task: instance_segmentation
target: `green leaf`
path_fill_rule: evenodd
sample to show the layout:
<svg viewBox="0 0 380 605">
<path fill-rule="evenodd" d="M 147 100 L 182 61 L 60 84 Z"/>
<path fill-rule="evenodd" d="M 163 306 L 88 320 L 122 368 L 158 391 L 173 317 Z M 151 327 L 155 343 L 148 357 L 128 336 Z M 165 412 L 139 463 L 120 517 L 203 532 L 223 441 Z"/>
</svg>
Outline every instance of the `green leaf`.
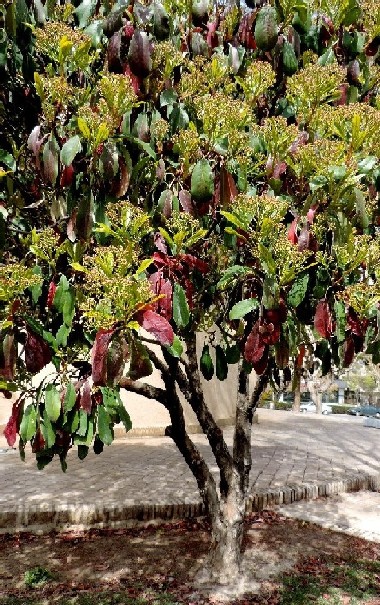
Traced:
<svg viewBox="0 0 380 605">
<path fill-rule="evenodd" d="M 138 268 L 136 272 L 136 276 L 140 275 L 140 274 L 145 272 L 148 267 L 153 263 L 153 259 L 144 259 Z"/>
<path fill-rule="evenodd" d="M 36 432 L 37 415 L 37 411 L 34 405 L 30 404 L 24 411 L 22 419 L 20 426 L 20 430 L 19 432 L 21 439 L 25 442 L 30 441 Z"/>
<path fill-rule="evenodd" d="M 96 0 L 83 0 L 77 7 L 73 12 L 77 16 L 79 28 L 83 28 L 88 25 L 91 18 L 95 9 L 96 4 Z"/>
<path fill-rule="evenodd" d="M 258 246 L 261 263 L 264 270 L 269 276 L 273 276 L 276 274 L 277 264 L 271 253 L 270 249 L 262 244 L 260 242 Z"/>
<path fill-rule="evenodd" d="M 120 419 L 123 424 L 126 431 L 127 432 L 132 429 L 132 422 L 130 417 L 127 411 L 122 403 L 121 404 L 118 410 L 119 415 Z"/>
<path fill-rule="evenodd" d="M 233 346 L 228 346 L 225 351 L 226 359 L 228 364 L 235 364 L 239 362 L 240 358 L 240 350 L 238 346 L 236 345 L 231 345 Z"/>
<path fill-rule="evenodd" d="M 378 161 L 377 157 L 373 155 L 370 155 L 359 162 L 358 163 L 358 167 L 360 174 L 368 174 L 374 169 L 378 162 Z"/>
<path fill-rule="evenodd" d="M 18 388 L 16 384 L 0 379 L 0 391 L 4 391 L 4 390 L 12 392 L 16 392 Z"/>
<path fill-rule="evenodd" d="M 89 423 L 89 417 L 87 413 L 83 409 L 79 409 L 79 426 L 77 430 L 77 435 L 81 437 L 85 437 L 88 431 Z"/>
<path fill-rule="evenodd" d="M 195 165 L 191 175 L 191 196 L 197 201 L 206 201 L 210 199 L 214 192 L 214 175 L 210 163 L 204 159 L 200 159 Z"/>
<path fill-rule="evenodd" d="M 210 354 L 208 345 L 204 345 L 202 353 L 200 360 L 200 369 L 204 378 L 209 381 L 213 377 L 214 373 L 214 367 L 212 359 Z"/>
<path fill-rule="evenodd" d="M 245 267 L 240 265 L 234 265 L 225 270 L 217 284 L 217 289 L 222 290 L 229 286 L 233 282 L 239 277 L 248 273 L 252 271 L 249 267 Z"/>
<path fill-rule="evenodd" d="M 50 420 L 54 422 L 58 419 L 60 414 L 61 410 L 60 394 L 56 387 L 52 384 L 48 384 L 45 390 L 45 409 Z"/>
<path fill-rule="evenodd" d="M 111 420 L 110 416 L 103 405 L 99 405 L 97 409 L 98 409 L 98 432 L 100 440 L 106 445 L 110 445 L 113 441 L 114 435 L 113 437 L 113 432 L 110 427 Z"/>
<path fill-rule="evenodd" d="M 176 334 L 174 337 L 173 343 L 171 346 L 167 346 L 166 349 L 172 356 L 180 359 L 183 353 L 183 347 L 182 343 Z"/>
<path fill-rule="evenodd" d="M 186 327 L 189 323 L 190 315 L 189 307 L 187 301 L 185 292 L 181 285 L 175 282 L 173 292 L 173 318 L 175 323 L 178 328 Z"/>
<path fill-rule="evenodd" d="M 305 296 L 307 290 L 309 279 L 309 274 L 304 274 L 297 278 L 288 294 L 287 299 L 288 303 L 295 308 L 299 306 L 303 300 Z"/>
<path fill-rule="evenodd" d="M 42 284 L 37 284 L 39 285 L 31 286 L 30 290 L 32 294 L 32 299 L 34 304 L 38 304 L 37 303 L 42 293 Z M 33 274 L 40 276 L 43 274 L 39 265 L 36 265 L 33 269 Z"/>
<path fill-rule="evenodd" d="M 82 149 L 80 138 L 77 134 L 66 141 L 62 147 L 60 154 L 60 158 L 62 163 L 66 166 L 71 165 L 75 157 Z"/>
<path fill-rule="evenodd" d="M 57 345 L 59 348 L 61 346 L 66 347 L 67 345 L 67 339 L 72 329 L 65 324 L 62 324 L 58 330 L 56 335 L 56 339 Z"/>
<path fill-rule="evenodd" d="M 56 435 L 50 419 L 46 409 L 45 409 L 43 414 L 43 418 L 42 431 L 45 442 L 48 449 L 52 448 L 54 446 L 56 438 Z"/>
<path fill-rule="evenodd" d="M 66 391 L 63 403 L 63 408 L 65 413 L 71 411 L 73 408 L 75 404 L 76 400 L 76 392 L 74 387 L 72 383 L 70 381 L 66 387 Z"/>
<path fill-rule="evenodd" d="M 131 353 L 131 357 L 129 373 L 129 377 L 133 380 L 137 380 L 144 377 L 151 375 L 153 372 L 153 367 L 151 362 L 149 358 L 147 350 L 145 346 L 137 340 L 133 339 L 130 346 Z"/>
<path fill-rule="evenodd" d="M 228 374 L 228 365 L 225 353 L 223 349 L 220 345 L 217 345 L 215 349 L 216 353 L 216 375 L 219 380 L 222 381 L 226 379 Z"/>
<path fill-rule="evenodd" d="M 91 132 L 86 121 L 83 118 L 79 117 L 78 117 L 77 121 L 78 127 L 85 139 L 89 140 L 91 137 Z"/>
<path fill-rule="evenodd" d="M 62 312 L 64 321 L 67 326 L 71 326 L 72 322 L 75 312 L 75 296 L 74 291 L 71 287 L 66 293 L 65 291 Z"/>
<path fill-rule="evenodd" d="M 241 319 L 250 312 L 255 309 L 259 308 L 259 301 L 253 297 L 249 299 L 245 299 L 235 304 L 232 308 L 229 313 L 229 319 L 232 320 Z"/>
<path fill-rule="evenodd" d="M 166 89 L 161 93 L 160 98 L 160 107 L 163 107 L 173 105 L 177 100 L 178 96 L 175 90 L 173 89 Z"/>
</svg>

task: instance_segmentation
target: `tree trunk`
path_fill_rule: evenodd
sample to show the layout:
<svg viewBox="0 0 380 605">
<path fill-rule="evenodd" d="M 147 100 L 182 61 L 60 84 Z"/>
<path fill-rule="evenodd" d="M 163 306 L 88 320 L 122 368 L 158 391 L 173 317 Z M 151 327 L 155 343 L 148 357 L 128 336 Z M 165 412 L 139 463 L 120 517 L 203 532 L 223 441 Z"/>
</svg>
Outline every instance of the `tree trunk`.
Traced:
<svg viewBox="0 0 380 605">
<path fill-rule="evenodd" d="M 229 484 L 228 494 L 220 503 L 219 515 L 214 517 L 211 521 L 212 537 L 210 551 L 204 565 L 204 568 L 199 575 L 199 579 L 218 584 L 230 584 L 235 581 L 240 572 L 241 554 L 244 529 L 245 503 L 245 494 L 242 489 L 239 473 L 235 470 L 232 474 Z"/>
<path fill-rule="evenodd" d="M 292 408 L 293 412 L 300 412 L 301 396 L 301 370 L 300 368 L 296 366 L 294 370 L 294 402 Z"/>
</svg>

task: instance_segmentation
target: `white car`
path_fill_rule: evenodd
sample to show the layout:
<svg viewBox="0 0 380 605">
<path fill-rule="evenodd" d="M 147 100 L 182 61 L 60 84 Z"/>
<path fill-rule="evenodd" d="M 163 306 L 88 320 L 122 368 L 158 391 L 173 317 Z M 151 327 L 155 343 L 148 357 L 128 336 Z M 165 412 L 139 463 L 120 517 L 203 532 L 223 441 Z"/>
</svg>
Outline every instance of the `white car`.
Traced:
<svg viewBox="0 0 380 605">
<path fill-rule="evenodd" d="M 310 403 L 301 404 L 300 409 L 301 412 L 307 412 L 316 413 L 316 404 L 313 402 L 308 402 Z M 332 413 L 332 409 L 331 405 L 324 403 L 322 403 L 322 414 L 326 415 Z"/>
</svg>

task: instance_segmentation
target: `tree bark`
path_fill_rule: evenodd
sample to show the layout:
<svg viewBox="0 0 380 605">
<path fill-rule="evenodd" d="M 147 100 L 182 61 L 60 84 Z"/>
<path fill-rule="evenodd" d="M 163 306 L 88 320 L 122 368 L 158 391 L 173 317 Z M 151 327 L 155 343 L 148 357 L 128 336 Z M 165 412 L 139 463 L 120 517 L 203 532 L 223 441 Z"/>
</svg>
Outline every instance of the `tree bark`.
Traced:
<svg viewBox="0 0 380 605">
<path fill-rule="evenodd" d="M 211 548 L 202 569 L 198 574 L 198 580 L 218 584 L 231 584 L 240 573 L 241 554 L 244 529 L 245 504 L 249 485 L 249 476 L 252 464 L 251 453 L 251 433 L 253 414 L 260 397 L 266 386 L 270 369 L 259 379 L 250 399 L 249 392 L 249 378 L 241 364 L 239 368 L 236 418 L 232 454 L 228 449 L 221 430 L 208 408 L 203 395 L 195 347 L 195 339 L 191 335 L 187 342 L 187 362 L 183 364 L 163 350 L 164 361 L 149 350 L 149 357 L 160 371 L 165 385 L 165 389 L 153 388 L 149 385 L 134 383 L 128 379 L 122 379 L 121 386 L 145 396 L 157 399 L 168 409 L 172 423 L 167 429 L 167 433 L 174 441 L 196 479 L 211 527 Z M 219 494 L 215 479 L 203 457 L 187 433 L 182 405 L 178 395 L 179 389 L 190 404 L 209 442 L 219 469 L 220 483 Z"/>
<path fill-rule="evenodd" d="M 294 402 L 292 408 L 293 412 L 300 412 L 301 396 L 301 368 L 300 368 L 296 365 L 294 369 Z"/>
</svg>

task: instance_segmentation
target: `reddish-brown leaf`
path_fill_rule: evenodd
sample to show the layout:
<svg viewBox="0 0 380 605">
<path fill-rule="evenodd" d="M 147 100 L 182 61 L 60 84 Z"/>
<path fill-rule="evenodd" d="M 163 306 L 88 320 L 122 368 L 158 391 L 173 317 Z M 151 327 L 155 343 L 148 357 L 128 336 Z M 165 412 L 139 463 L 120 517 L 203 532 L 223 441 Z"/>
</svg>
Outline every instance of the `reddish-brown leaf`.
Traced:
<svg viewBox="0 0 380 605">
<path fill-rule="evenodd" d="M 45 367 L 52 360 L 52 353 L 48 344 L 43 338 L 27 329 L 27 337 L 25 345 L 25 365 L 27 370 L 32 373 L 37 373 Z"/>
<path fill-rule="evenodd" d="M 238 192 L 235 182 L 231 173 L 222 165 L 220 172 L 220 185 L 219 183 L 220 191 L 220 205 L 224 208 L 230 205 L 233 199 L 237 196 Z"/>
<path fill-rule="evenodd" d="M 174 338 L 174 333 L 172 328 L 168 320 L 152 310 L 148 310 L 144 312 L 142 319 L 142 326 L 145 330 L 154 335 L 160 344 L 165 345 L 172 345 Z"/>
<path fill-rule="evenodd" d="M 60 186 L 63 187 L 68 187 L 72 184 L 74 176 L 74 169 L 71 163 L 69 166 L 64 166 L 61 172 L 60 179 Z"/>
<path fill-rule="evenodd" d="M 173 290 L 171 282 L 163 277 L 162 271 L 158 271 L 154 273 L 149 277 L 152 288 L 154 292 L 157 296 L 163 296 L 156 302 L 156 311 L 161 315 L 167 319 L 170 320 L 172 316 L 172 296 Z"/>
<path fill-rule="evenodd" d="M 347 321 L 351 329 L 351 333 L 356 336 L 363 338 L 365 335 L 368 325 L 368 320 L 364 319 L 360 319 L 355 311 L 350 306 Z"/>
<path fill-rule="evenodd" d="M 195 210 L 191 195 L 189 191 L 183 189 L 179 193 L 179 200 L 183 210 L 193 216 L 195 214 Z"/>
<path fill-rule="evenodd" d="M 289 228 L 288 233 L 288 239 L 292 244 L 296 245 L 298 242 L 297 228 L 298 218 L 295 218 L 292 222 Z"/>
<path fill-rule="evenodd" d="M 47 302 L 47 307 L 50 308 L 53 306 L 53 303 L 57 287 L 55 283 L 52 280 L 49 285 L 48 291 Z"/>
<path fill-rule="evenodd" d="M 19 431 L 20 421 L 20 413 L 23 404 L 19 399 L 12 405 L 12 412 L 4 431 L 4 435 L 6 439 L 9 446 L 11 447 L 15 444 L 18 431 Z"/>
<path fill-rule="evenodd" d="M 332 316 L 329 304 L 326 299 L 321 299 L 317 305 L 314 320 L 314 326 L 317 332 L 324 338 L 330 338 L 333 332 L 333 325 Z"/>
<path fill-rule="evenodd" d="M 32 447 L 32 451 L 33 453 L 37 453 L 41 451 L 45 448 L 45 442 L 44 438 L 40 429 L 38 429 L 33 440 Z"/>
<path fill-rule="evenodd" d="M 288 343 L 284 340 L 280 340 L 276 348 L 275 355 L 276 359 L 276 363 L 279 369 L 283 369 L 288 366 L 289 360 L 289 347 Z"/>
<path fill-rule="evenodd" d="M 92 373 L 93 385 L 102 386 L 106 385 L 107 379 L 107 356 L 108 348 L 114 333 L 114 329 L 103 330 L 105 329 L 101 329 L 97 332 L 91 353 Z"/>
<path fill-rule="evenodd" d="M 123 158 L 119 158 L 119 179 L 116 184 L 115 191 L 115 196 L 118 198 L 123 197 L 126 193 L 129 187 L 130 179 L 131 174 L 125 161 Z"/>
<path fill-rule="evenodd" d="M 92 408 L 91 386 L 90 385 L 88 381 L 89 380 L 86 380 L 81 391 L 80 398 L 80 408 L 84 410 L 87 414 L 91 414 Z"/>
<path fill-rule="evenodd" d="M 264 321 L 262 321 L 260 325 L 259 330 L 262 342 L 269 345 L 275 344 L 280 339 L 281 330 L 280 323 L 275 323 Z"/>
<path fill-rule="evenodd" d="M 307 225 L 302 228 L 298 238 L 298 250 L 301 251 L 309 250 L 310 235 L 310 231 L 308 226 Z"/>
<path fill-rule="evenodd" d="M 252 364 L 255 371 L 258 375 L 261 375 L 266 369 L 268 364 L 269 356 L 269 347 L 270 346 L 266 345 L 265 346 L 263 353 L 261 357 L 257 362 Z"/>
<path fill-rule="evenodd" d="M 351 364 L 353 360 L 355 353 L 355 344 L 353 339 L 350 335 L 345 341 L 343 346 L 344 360 L 344 367 L 349 367 Z"/>
<path fill-rule="evenodd" d="M 106 377 L 108 385 L 114 385 L 119 381 L 123 373 L 125 363 L 129 357 L 129 351 L 127 342 L 123 336 L 116 336 L 112 341 L 108 349 L 106 363 Z"/>
<path fill-rule="evenodd" d="M 192 255 L 188 254 L 183 254 L 179 256 L 180 260 L 185 263 L 192 269 L 196 269 L 200 271 L 201 273 L 205 273 L 208 272 L 209 268 L 208 264 L 205 262 Z"/>
<path fill-rule="evenodd" d="M 261 335 L 259 329 L 259 320 L 254 324 L 253 328 L 246 341 L 244 351 L 244 356 L 245 360 L 253 365 L 258 364 L 264 354 L 266 346 L 262 340 Z"/>
<path fill-rule="evenodd" d="M 305 355 L 306 349 L 304 344 L 299 345 L 299 349 L 296 361 L 296 366 L 299 368 L 301 368 L 303 364 L 304 357 Z"/>
<path fill-rule="evenodd" d="M 209 48 L 213 49 L 219 45 L 219 39 L 217 33 L 216 34 L 218 27 L 218 21 L 214 21 L 207 24 L 208 31 L 207 36 L 207 43 L 209 47 Z"/>
</svg>

